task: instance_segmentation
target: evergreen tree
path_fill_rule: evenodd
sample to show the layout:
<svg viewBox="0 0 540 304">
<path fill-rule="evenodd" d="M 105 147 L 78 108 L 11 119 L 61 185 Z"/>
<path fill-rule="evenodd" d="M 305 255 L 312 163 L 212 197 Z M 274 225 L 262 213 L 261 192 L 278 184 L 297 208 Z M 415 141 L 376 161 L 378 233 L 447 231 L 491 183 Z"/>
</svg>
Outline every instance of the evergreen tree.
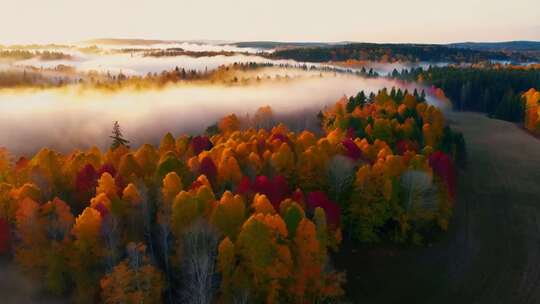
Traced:
<svg viewBox="0 0 540 304">
<path fill-rule="evenodd" d="M 118 122 L 119 121 L 115 121 L 113 126 L 112 135 L 108 137 L 113 139 L 111 146 L 111 149 L 114 150 L 120 146 L 122 145 L 127 147 L 128 148 L 129 148 L 129 144 L 128 146 L 129 141 L 124 138 L 123 137 L 120 126 Z"/>
</svg>

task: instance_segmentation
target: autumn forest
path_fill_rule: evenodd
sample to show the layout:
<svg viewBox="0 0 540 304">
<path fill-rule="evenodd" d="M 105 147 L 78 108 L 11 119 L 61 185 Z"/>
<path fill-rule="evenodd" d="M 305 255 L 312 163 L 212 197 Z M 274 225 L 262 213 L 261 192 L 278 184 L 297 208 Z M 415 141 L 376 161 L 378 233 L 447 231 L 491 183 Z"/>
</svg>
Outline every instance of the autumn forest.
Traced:
<svg viewBox="0 0 540 304">
<path fill-rule="evenodd" d="M 512 4 L 493 3 L 490 7 L 457 2 L 453 5 L 388 3 L 383 20 L 366 15 L 381 4 L 352 4 L 341 12 L 315 3 L 276 5 L 252 12 L 251 5 L 209 4 L 215 12 L 202 13 L 201 4 L 129 4 L 86 5 L 87 16 L 69 4 L 33 3 L 26 11 L 6 3 L 7 15 L 20 15 L 33 29 L 3 27 L 7 35 L 0 35 L 0 303 L 186 303 L 190 304 L 295 303 L 540 303 L 540 187 L 540 43 L 533 29 L 496 31 L 493 16 L 515 9 Z M 527 8 L 520 22 L 508 17 L 508 23 L 532 22 L 534 8 Z M 471 18 L 492 29 L 489 33 L 467 21 Z M 196 40 L 189 37 L 214 37 L 227 40 Z M 119 13 L 129 6 L 133 17 Z M 435 11 L 446 13 L 433 23 Z M 516 0 L 515 5 L 528 5 L 529 0 Z M 473 19 L 469 11 L 481 12 Z M 268 17 L 280 15 L 279 22 Z"/>
</svg>

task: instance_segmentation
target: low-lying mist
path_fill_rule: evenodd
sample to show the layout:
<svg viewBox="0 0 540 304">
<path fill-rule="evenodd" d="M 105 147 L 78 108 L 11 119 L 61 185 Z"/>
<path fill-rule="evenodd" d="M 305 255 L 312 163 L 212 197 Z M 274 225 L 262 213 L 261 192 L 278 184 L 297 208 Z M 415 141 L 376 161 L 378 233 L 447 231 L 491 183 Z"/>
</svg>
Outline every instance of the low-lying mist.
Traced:
<svg viewBox="0 0 540 304">
<path fill-rule="evenodd" d="M 277 66 L 282 65 L 288 65 L 295 66 L 304 64 L 310 67 L 340 67 L 360 71 L 363 67 L 367 70 L 371 69 L 380 75 L 389 75 L 394 69 L 399 70 L 421 67 L 425 69 L 432 65 L 442 66 L 447 63 L 428 63 L 424 62 L 406 63 L 397 62 L 387 63 L 366 61 L 355 64 L 339 63 L 307 63 L 284 59 L 272 59 L 253 54 L 220 55 L 195 57 L 186 55 L 157 57 L 145 56 L 141 53 L 86 54 L 74 51 L 70 53 L 71 59 L 46 60 L 34 58 L 12 62 L 12 67 L 23 68 L 35 67 L 39 68 L 52 69 L 60 65 L 73 67 L 77 71 L 82 73 L 93 71 L 115 74 L 121 73 L 132 76 L 143 76 L 149 73 L 160 73 L 165 70 L 170 70 L 176 67 L 199 71 L 212 70 L 222 65 L 229 65 L 235 63 L 270 63 Z"/>
<path fill-rule="evenodd" d="M 200 133 L 223 116 L 232 113 L 239 115 L 253 114 L 260 106 L 271 105 L 277 120 L 282 120 L 295 129 L 314 129 L 316 125 L 315 115 L 322 107 L 333 103 L 344 95 L 352 95 L 363 89 L 368 92 L 391 86 L 406 88 L 411 92 L 414 88 L 427 89 L 415 84 L 407 84 L 382 78 L 369 79 L 343 74 L 324 73 L 323 77 L 309 77 L 278 81 L 262 81 L 258 84 L 231 86 L 203 84 L 197 85 L 178 85 L 157 89 L 133 91 L 128 89 L 112 92 L 74 87 L 40 90 L 29 89 L 21 90 L 0 90 L 0 146 L 7 147 L 14 155 L 27 155 L 35 152 L 43 147 L 49 147 L 65 152 L 75 149 L 84 149 L 95 145 L 100 148 L 106 148 L 110 142 L 109 135 L 114 121 L 119 121 L 125 136 L 134 147 L 146 142 L 156 144 L 167 131 L 175 135 Z M 434 96 L 428 95 L 428 102 L 437 102 Z"/>
<path fill-rule="evenodd" d="M 92 55 L 80 54 L 72 60 L 51 60 L 45 61 L 35 58 L 14 62 L 14 66 L 23 67 L 53 68 L 59 65 L 71 66 L 80 72 L 96 71 L 106 73 L 116 74 L 121 73 L 132 76 L 143 76 L 149 73 L 159 73 L 163 71 L 172 69 L 176 66 L 190 70 L 202 71 L 215 69 L 220 66 L 235 63 L 245 63 L 249 62 L 262 63 L 287 64 L 294 64 L 295 62 L 291 60 L 271 60 L 260 56 L 239 54 L 231 56 L 223 56 L 225 55 L 194 57 L 189 56 L 153 57 L 145 57 L 141 54 L 120 54 Z"/>
<path fill-rule="evenodd" d="M 138 43 L 135 44 L 131 43 L 122 43 L 121 41 L 116 43 L 99 43 L 99 41 L 87 41 L 89 42 L 80 43 L 79 46 L 97 46 L 104 49 L 128 49 L 132 48 L 143 49 L 156 49 L 179 48 L 189 51 L 204 52 L 211 51 L 218 52 L 222 51 L 231 52 L 256 53 L 265 52 L 269 52 L 270 50 L 252 47 L 239 47 L 233 44 L 217 41 L 188 41 L 178 42 L 142 44 Z"/>
</svg>

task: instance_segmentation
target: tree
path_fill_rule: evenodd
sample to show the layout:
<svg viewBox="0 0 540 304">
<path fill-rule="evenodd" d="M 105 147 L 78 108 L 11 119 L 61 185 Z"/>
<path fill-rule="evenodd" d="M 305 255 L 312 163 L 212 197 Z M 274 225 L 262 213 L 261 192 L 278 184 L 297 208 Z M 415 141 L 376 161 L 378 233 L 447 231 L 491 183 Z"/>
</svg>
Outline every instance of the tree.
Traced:
<svg viewBox="0 0 540 304">
<path fill-rule="evenodd" d="M 119 218 L 120 229 L 120 234 L 119 238 L 123 245 L 127 241 L 140 241 L 145 239 L 146 225 L 146 219 L 154 216 L 152 214 L 148 214 L 150 210 L 147 210 L 148 201 L 147 188 L 141 183 L 137 185 L 131 183 L 126 186 L 122 192 L 122 199 L 115 202 L 114 204 L 118 204 L 122 211 Z"/>
<path fill-rule="evenodd" d="M 19 204 L 16 214 L 16 228 L 20 238 L 20 241 L 16 248 L 16 260 L 28 270 L 32 270 L 34 271 L 43 266 L 45 262 L 44 257 L 45 255 L 46 239 L 45 229 L 43 229 L 43 224 L 40 220 L 39 215 L 39 204 L 30 198 L 24 198 Z"/>
<path fill-rule="evenodd" d="M 45 273 L 46 283 L 48 290 L 55 294 L 60 295 L 64 293 L 67 289 L 69 280 L 68 256 L 71 243 L 69 237 L 69 233 L 72 227 L 74 220 L 70 207 L 60 199 L 56 198 L 41 206 L 41 216 L 44 228 L 47 230 L 48 243 L 46 253 L 46 266 Z"/>
<path fill-rule="evenodd" d="M 290 251 L 286 242 L 288 235 L 286 224 L 278 214 L 274 215 L 258 213 L 250 217 L 244 224 L 234 244 L 227 236 L 219 245 L 218 266 L 223 275 L 222 288 L 222 295 L 226 303 L 232 302 L 242 293 L 247 292 L 249 302 L 256 303 L 278 303 L 290 279 L 293 263 Z"/>
<path fill-rule="evenodd" d="M 118 122 L 119 121 L 115 121 L 113 125 L 112 136 L 108 136 L 113 139 L 111 146 L 111 149 L 114 150 L 119 147 L 121 146 L 125 146 L 129 148 L 129 141 L 125 139 L 124 138 L 122 134 L 120 126 Z"/>
<path fill-rule="evenodd" d="M 174 199 L 179 192 L 183 189 L 183 187 L 181 179 L 176 172 L 169 172 L 164 178 L 162 184 L 163 208 L 170 208 Z M 162 211 L 166 213 L 168 212 Z"/>
<path fill-rule="evenodd" d="M 305 217 L 304 211 L 302 207 L 296 202 L 292 202 L 289 206 L 286 207 L 283 213 L 283 219 L 287 226 L 287 229 L 289 233 L 289 237 L 294 238 L 295 234 L 299 224 Z"/>
<path fill-rule="evenodd" d="M 170 151 L 174 153 L 176 152 L 176 143 L 174 137 L 171 133 L 167 133 L 162 139 L 160 143 L 159 150 L 159 155 L 163 155 Z"/>
<path fill-rule="evenodd" d="M 96 188 L 96 195 L 103 193 L 104 194 L 110 199 L 114 199 L 118 197 L 118 192 L 119 190 L 116 184 L 116 182 L 112 175 L 107 172 L 106 172 L 101 175 L 101 176 L 98 181 L 98 185 Z"/>
<path fill-rule="evenodd" d="M 295 163 L 294 156 L 292 151 L 287 143 L 283 142 L 279 147 L 277 151 L 272 154 L 271 159 L 271 163 L 273 167 L 277 173 L 285 176 L 286 177 L 290 177 L 294 171 Z"/>
<path fill-rule="evenodd" d="M 311 146 L 304 150 L 299 152 L 296 169 L 298 176 L 300 186 L 305 190 L 311 190 L 320 189 L 326 186 L 326 180 L 325 175 L 327 160 L 327 154 L 318 146 Z"/>
<path fill-rule="evenodd" d="M 218 171 L 217 169 L 218 174 L 217 178 L 220 184 L 228 183 L 231 184 L 236 184 L 240 181 L 242 177 L 242 173 L 239 166 L 238 162 L 234 156 L 224 156 L 221 161 L 218 165 Z"/>
<path fill-rule="evenodd" d="M 6 252 L 7 252 L 10 246 L 11 233 L 10 230 L 8 223 L 2 218 L 0 218 L 0 255 L 1 255 Z"/>
<path fill-rule="evenodd" d="M 253 210 L 254 208 L 254 213 L 273 214 L 277 213 L 276 212 L 274 208 L 266 196 L 267 195 L 257 193 L 254 197 L 252 205 Z"/>
<path fill-rule="evenodd" d="M 263 128 L 267 129 L 271 127 L 273 123 L 274 117 L 272 109 L 270 106 L 263 106 L 258 109 L 253 118 L 253 123 L 256 128 Z"/>
<path fill-rule="evenodd" d="M 97 285 L 103 269 L 102 257 L 104 256 L 103 241 L 101 236 L 102 222 L 102 218 L 100 212 L 88 206 L 77 218 L 73 227 L 72 232 L 75 238 L 73 246 L 73 251 L 70 257 L 70 264 L 75 284 L 75 302 L 80 303 L 94 303 L 98 292 Z"/>
<path fill-rule="evenodd" d="M 524 117 L 525 109 L 525 102 L 519 94 L 514 94 L 513 90 L 508 90 L 504 95 L 501 101 L 495 110 L 494 115 L 496 118 L 503 119 L 509 121 L 515 122 L 519 122 L 523 121 Z"/>
<path fill-rule="evenodd" d="M 217 267 L 222 277 L 220 289 L 222 294 L 222 298 L 228 299 L 233 298 L 234 292 L 238 292 L 238 290 L 235 290 L 235 283 L 234 279 L 235 271 L 235 250 L 233 242 L 226 236 L 220 243 L 218 249 Z"/>
<path fill-rule="evenodd" d="M 170 285 L 171 273 L 169 257 L 171 249 L 170 248 L 171 220 L 173 203 L 176 196 L 183 188 L 182 182 L 179 176 L 174 172 L 169 172 L 162 181 L 161 198 L 158 203 L 157 218 L 156 222 L 159 226 L 159 244 L 163 256 L 162 257 L 164 264 L 167 285 Z M 169 287 L 168 294 L 169 302 L 171 297 L 171 292 Z"/>
<path fill-rule="evenodd" d="M 245 203 L 240 195 L 233 195 L 231 192 L 227 191 L 222 196 L 211 217 L 211 223 L 223 234 L 233 240 L 235 239 L 241 226 L 245 219 Z"/>
<path fill-rule="evenodd" d="M 164 288 L 164 282 L 162 273 L 154 266 L 150 263 L 148 258 L 145 254 L 146 246 L 140 243 L 129 243 L 127 246 L 128 258 L 118 264 L 111 273 L 104 276 L 100 281 L 102 301 L 107 304 L 128 303 L 162 303 L 162 295 Z"/>
<path fill-rule="evenodd" d="M 144 144 L 139 148 L 135 154 L 135 158 L 141 169 L 146 179 L 151 180 L 154 176 L 159 158 L 159 154 L 153 146 L 148 144 Z"/>
<path fill-rule="evenodd" d="M 98 177 L 99 179 L 98 173 L 95 169 L 91 164 L 87 164 L 83 167 L 76 173 L 74 187 L 75 188 L 76 204 L 74 204 L 74 211 L 78 213 L 82 211 L 86 205 L 88 201 L 95 193 L 95 189 L 97 185 Z"/>
<path fill-rule="evenodd" d="M 142 169 L 139 165 L 135 158 L 133 153 L 128 153 L 121 156 L 120 163 L 118 169 L 117 177 L 120 177 L 124 181 L 128 181 L 132 182 L 141 177 L 143 177 L 144 174 Z"/>
<path fill-rule="evenodd" d="M 198 201 L 195 195 L 192 192 L 182 191 L 175 197 L 172 207 L 171 212 L 171 225 L 173 234 L 179 239 L 180 239 L 185 230 L 199 217 L 200 213 L 199 208 Z"/>
<path fill-rule="evenodd" d="M 212 303 L 215 290 L 216 261 L 217 257 L 217 247 L 219 238 L 219 234 L 204 220 L 198 220 L 192 226 L 187 229 L 183 235 L 182 254 L 183 259 L 182 264 L 182 272 L 185 284 L 183 289 L 182 302 L 192 304 L 208 304 Z"/>
<path fill-rule="evenodd" d="M 299 303 L 316 303 L 322 295 L 324 281 L 322 278 L 324 263 L 324 252 L 321 247 L 317 236 L 317 232 L 315 224 L 309 220 L 304 218 L 298 224 L 294 237 L 294 252 L 296 268 L 294 274 L 295 282 L 293 286 L 293 291 Z"/>
<path fill-rule="evenodd" d="M 219 129 L 222 133 L 227 134 L 235 131 L 240 129 L 240 122 L 238 118 L 235 114 L 231 114 L 231 115 L 226 116 L 220 121 L 218 125 Z"/>
<path fill-rule="evenodd" d="M 535 133 L 540 134 L 540 92 L 532 88 L 522 95 L 525 100 L 525 127 L 530 131 Z"/>
</svg>

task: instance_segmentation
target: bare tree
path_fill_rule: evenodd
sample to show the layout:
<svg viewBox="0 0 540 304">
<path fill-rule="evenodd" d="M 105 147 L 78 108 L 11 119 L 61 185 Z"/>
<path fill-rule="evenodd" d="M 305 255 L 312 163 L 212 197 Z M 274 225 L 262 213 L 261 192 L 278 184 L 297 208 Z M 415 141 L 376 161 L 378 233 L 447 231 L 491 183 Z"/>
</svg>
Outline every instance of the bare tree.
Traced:
<svg viewBox="0 0 540 304">
<path fill-rule="evenodd" d="M 149 246 L 151 260 L 155 260 L 155 251 L 152 240 L 152 217 L 153 213 L 151 209 L 151 203 L 149 199 L 148 190 L 146 186 L 142 183 L 138 183 L 137 187 L 139 191 L 139 194 L 141 198 L 141 205 L 140 207 L 142 212 L 143 222 L 143 233 L 146 240 Z"/>
<path fill-rule="evenodd" d="M 163 203 L 163 197 L 159 195 L 158 200 L 159 204 L 158 217 L 157 222 L 159 230 L 158 235 L 159 233 L 159 245 L 162 255 L 165 270 L 165 274 L 168 288 L 167 287 L 167 292 L 168 302 L 172 304 L 171 281 L 171 275 L 172 277 L 170 261 L 169 260 L 171 236 L 171 229 L 170 225 L 171 219 L 171 212 L 170 205 Z"/>
<path fill-rule="evenodd" d="M 234 304 L 245 304 L 250 303 L 249 300 L 249 293 L 246 289 L 242 289 L 244 290 L 241 290 L 234 296 L 233 301 Z"/>
<path fill-rule="evenodd" d="M 438 202 L 437 190 L 436 186 L 433 182 L 432 178 L 428 173 L 415 170 L 409 170 L 402 175 L 401 180 L 401 185 L 404 191 L 404 199 L 403 203 L 407 212 L 414 212 L 417 210 L 436 210 Z"/>
<path fill-rule="evenodd" d="M 342 196 L 350 192 L 350 187 L 354 179 L 354 162 L 348 158 L 344 156 L 340 155 L 335 155 L 330 161 L 328 167 L 328 171 L 329 191 L 331 199 L 336 202 L 341 203 Z"/>
<path fill-rule="evenodd" d="M 213 298 L 216 287 L 216 269 L 217 249 L 219 237 L 217 232 L 206 221 L 200 220 L 195 223 L 184 233 L 182 245 L 184 260 L 182 269 L 184 288 L 181 295 L 184 303 L 195 304 L 208 304 L 212 303 Z"/>
<path fill-rule="evenodd" d="M 113 270 L 114 267 L 117 263 L 119 256 L 119 251 L 118 249 L 120 245 L 119 234 L 119 224 L 116 216 L 110 213 L 103 218 L 102 232 L 105 239 L 105 244 L 108 251 L 107 258 L 107 267 L 109 272 Z"/>
</svg>

